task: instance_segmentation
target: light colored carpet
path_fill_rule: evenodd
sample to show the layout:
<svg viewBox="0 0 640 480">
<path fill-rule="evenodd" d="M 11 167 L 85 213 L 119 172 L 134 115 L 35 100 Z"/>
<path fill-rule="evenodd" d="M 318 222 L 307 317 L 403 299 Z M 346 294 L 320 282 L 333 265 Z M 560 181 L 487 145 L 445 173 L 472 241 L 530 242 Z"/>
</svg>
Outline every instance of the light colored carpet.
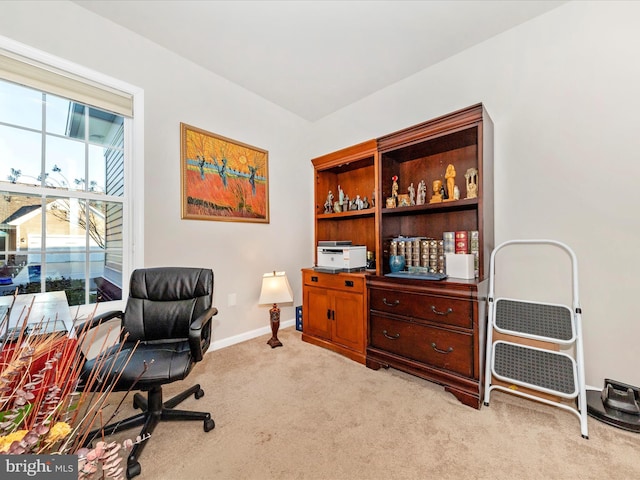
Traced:
<svg viewBox="0 0 640 480">
<path fill-rule="evenodd" d="M 204 434 L 201 422 L 160 423 L 141 456 L 142 474 L 139 479 L 231 479 L 262 480 L 314 479 L 323 480 L 362 479 L 585 479 L 640 478 L 640 434 L 619 430 L 589 417 L 589 440 L 581 438 L 578 418 L 568 412 L 501 392 L 492 393 L 491 406 L 476 410 L 463 405 L 437 385 L 392 369 L 374 371 L 334 353 L 301 341 L 299 332 L 290 327 L 279 332 L 285 347 L 272 349 L 266 343 L 268 335 L 207 354 L 184 383 L 165 387 L 166 398 L 193 383 L 200 383 L 206 394 L 200 399 L 189 398 L 180 406 L 189 409 L 210 411 L 216 423 L 214 430 Z"/>
</svg>

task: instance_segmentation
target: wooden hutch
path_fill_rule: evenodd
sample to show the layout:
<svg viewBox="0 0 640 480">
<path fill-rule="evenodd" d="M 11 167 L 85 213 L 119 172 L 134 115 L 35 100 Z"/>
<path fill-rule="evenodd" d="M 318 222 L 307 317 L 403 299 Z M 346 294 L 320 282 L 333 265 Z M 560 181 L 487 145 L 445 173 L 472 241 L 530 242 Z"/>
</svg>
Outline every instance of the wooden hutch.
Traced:
<svg viewBox="0 0 640 480">
<path fill-rule="evenodd" d="M 483 105 L 478 104 L 397 132 L 314 159 L 315 180 L 315 241 L 351 240 L 354 245 L 363 245 L 376 256 L 376 268 L 365 272 L 331 274 L 303 268 L 303 340 L 341 353 L 374 369 L 393 367 L 442 385 L 465 404 L 478 409 L 482 401 L 484 364 L 486 278 L 491 252 L 494 246 L 493 207 L 493 124 Z M 477 278 L 468 280 L 449 277 L 441 281 L 389 277 L 389 252 L 391 241 L 400 237 L 442 239 L 443 232 L 478 231 Z M 392 178 L 397 178 L 399 192 L 406 193 L 411 183 L 416 187 L 424 179 L 430 195 L 433 179 L 445 180 L 445 171 L 450 164 L 456 168 L 456 184 L 461 192 L 459 199 L 441 202 L 420 204 L 387 208 L 386 199 L 392 196 Z M 326 214 L 324 206 L 329 190 L 335 193 L 338 185 L 351 196 L 367 197 L 372 204 L 368 209 Z M 477 197 L 467 198 L 465 190 L 465 172 L 476 171 Z"/>
</svg>

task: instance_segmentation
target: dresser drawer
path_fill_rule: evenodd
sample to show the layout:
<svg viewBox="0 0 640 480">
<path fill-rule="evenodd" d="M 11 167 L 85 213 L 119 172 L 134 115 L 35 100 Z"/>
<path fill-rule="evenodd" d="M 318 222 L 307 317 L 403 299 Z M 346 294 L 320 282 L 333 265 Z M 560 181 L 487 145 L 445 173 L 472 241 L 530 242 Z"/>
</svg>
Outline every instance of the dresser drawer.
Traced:
<svg viewBox="0 0 640 480">
<path fill-rule="evenodd" d="M 370 346 L 386 351 L 439 368 L 445 369 L 468 377 L 472 376 L 473 358 L 473 335 L 449 331 L 445 329 L 427 326 L 401 320 L 391 319 L 371 313 L 370 318 Z"/>
<path fill-rule="evenodd" d="M 364 287 L 365 281 L 363 275 L 353 274 L 334 274 L 317 272 L 310 270 L 303 270 L 303 284 L 309 286 L 336 289 L 364 293 Z"/>
<path fill-rule="evenodd" d="M 370 309 L 391 314 L 405 316 L 471 329 L 473 325 L 474 302 L 469 300 L 412 292 L 405 292 L 397 290 L 370 288 Z"/>
</svg>

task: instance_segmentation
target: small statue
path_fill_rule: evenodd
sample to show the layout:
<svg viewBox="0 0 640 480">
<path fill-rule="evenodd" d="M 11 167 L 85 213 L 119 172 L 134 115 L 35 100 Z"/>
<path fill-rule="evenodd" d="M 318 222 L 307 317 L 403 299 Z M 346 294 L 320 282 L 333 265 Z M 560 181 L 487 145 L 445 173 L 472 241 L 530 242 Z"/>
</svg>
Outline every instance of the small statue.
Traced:
<svg viewBox="0 0 640 480">
<path fill-rule="evenodd" d="M 445 175 L 445 179 L 447 183 L 446 194 L 445 198 L 450 201 L 454 200 L 455 180 L 456 173 L 455 168 L 453 164 L 448 164 Z"/>
<path fill-rule="evenodd" d="M 398 185 L 397 180 L 398 182 L 398 176 L 396 175 L 395 174 L 392 178 L 392 197 L 397 197 L 398 193 Z"/>
<path fill-rule="evenodd" d="M 344 192 L 340 185 L 338 185 L 339 203 L 340 207 L 341 205 L 341 208 L 344 203 Z"/>
<path fill-rule="evenodd" d="M 411 206 L 416 204 L 415 199 L 415 189 L 413 183 L 412 181 L 408 189 L 409 199 L 409 203 Z"/>
<path fill-rule="evenodd" d="M 333 213 L 333 207 L 332 203 L 334 198 L 333 194 L 331 190 L 329 190 L 326 201 L 325 200 L 324 207 L 324 213 Z"/>
<path fill-rule="evenodd" d="M 465 172 L 466 186 L 466 192 L 467 190 L 466 198 L 469 199 L 473 198 L 477 198 L 478 194 L 477 190 L 478 188 L 477 184 L 478 178 L 478 170 L 474 168 L 470 168 Z"/>
<path fill-rule="evenodd" d="M 333 206 L 334 212 L 335 213 L 341 213 L 342 211 L 342 207 L 339 202 L 340 201 L 335 201 Z"/>
<path fill-rule="evenodd" d="M 424 181 L 425 180 L 421 180 L 418 185 L 418 190 L 416 204 L 418 205 L 422 205 L 426 203 L 426 185 Z"/>
<path fill-rule="evenodd" d="M 355 203 L 357 208 L 355 209 L 359 210 L 362 210 L 363 208 L 363 202 L 359 195 L 356 195 Z"/>
<path fill-rule="evenodd" d="M 456 184 L 454 187 L 453 199 L 455 200 L 459 200 L 460 198 L 460 191 L 458 186 Z"/>
<path fill-rule="evenodd" d="M 433 192 L 433 194 L 431 198 L 429 203 L 439 203 L 443 201 L 442 193 L 443 189 L 442 181 L 440 180 L 434 180 L 432 184 Z"/>
<path fill-rule="evenodd" d="M 440 195 L 441 195 L 443 201 L 449 199 L 448 194 L 444 185 L 444 184 L 441 183 L 440 191 Z"/>
<path fill-rule="evenodd" d="M 364 198 L 363 196 L 362 207 L 363 209 L 367 209 L 370 208 L 370 205 L 366 196 Z"/>
</svg>

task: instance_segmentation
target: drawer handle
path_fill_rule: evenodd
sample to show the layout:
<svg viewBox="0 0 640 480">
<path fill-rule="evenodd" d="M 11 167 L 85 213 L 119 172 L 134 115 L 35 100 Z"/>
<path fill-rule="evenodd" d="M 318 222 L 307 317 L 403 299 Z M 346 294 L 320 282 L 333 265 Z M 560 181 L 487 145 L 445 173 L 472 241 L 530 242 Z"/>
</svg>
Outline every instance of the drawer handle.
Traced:
<svg viewBox="0 0 640 480">
<path fill-rule="evenodd" d="M 345 287 L 352 287 L 354 286 L 354 282 L 351 280 L 345 280 Z"/>
<path fill-rule="evenodd" d="M 431 307 L 432 312 L 438 315 L 446 316 L 447 315 L 453 312 L 452 308 L 448 308 L 446 312 L 439 312 L 433 304 Z"/>
<path fill-rule="evenodd" d="M 446 351 L 438 348 L 435 342 L 433 342 L 432 341 L 431 346 L 436 352 L 443 354 L 447 354 L 453 352 L 453 347 L 449 347 Z"/>
<path fill-rule="evenodd" d="M 394 340 L 398 339 L 400 335 L 401 334 L 397 333 L 394 335 L 389 335 L 387 331 L 388 330 L 383 330 L 383 332 L 382 332 L 385 337 L 389 339 Z"/>
<path fill-rule="evenodd" d="M 399 300 L 396 299 L 395 301 L 391 303 L 387 301 L 386 297 L 385 296 L 382 300 L 383 304 L 394 307 L 400 304 Z"/>
<path fill-rule="evenodd" d="M 312 282 L 318 282 L 318 277 L 316 276 L 312 276 L 311 279 Z"/>
</svg>

